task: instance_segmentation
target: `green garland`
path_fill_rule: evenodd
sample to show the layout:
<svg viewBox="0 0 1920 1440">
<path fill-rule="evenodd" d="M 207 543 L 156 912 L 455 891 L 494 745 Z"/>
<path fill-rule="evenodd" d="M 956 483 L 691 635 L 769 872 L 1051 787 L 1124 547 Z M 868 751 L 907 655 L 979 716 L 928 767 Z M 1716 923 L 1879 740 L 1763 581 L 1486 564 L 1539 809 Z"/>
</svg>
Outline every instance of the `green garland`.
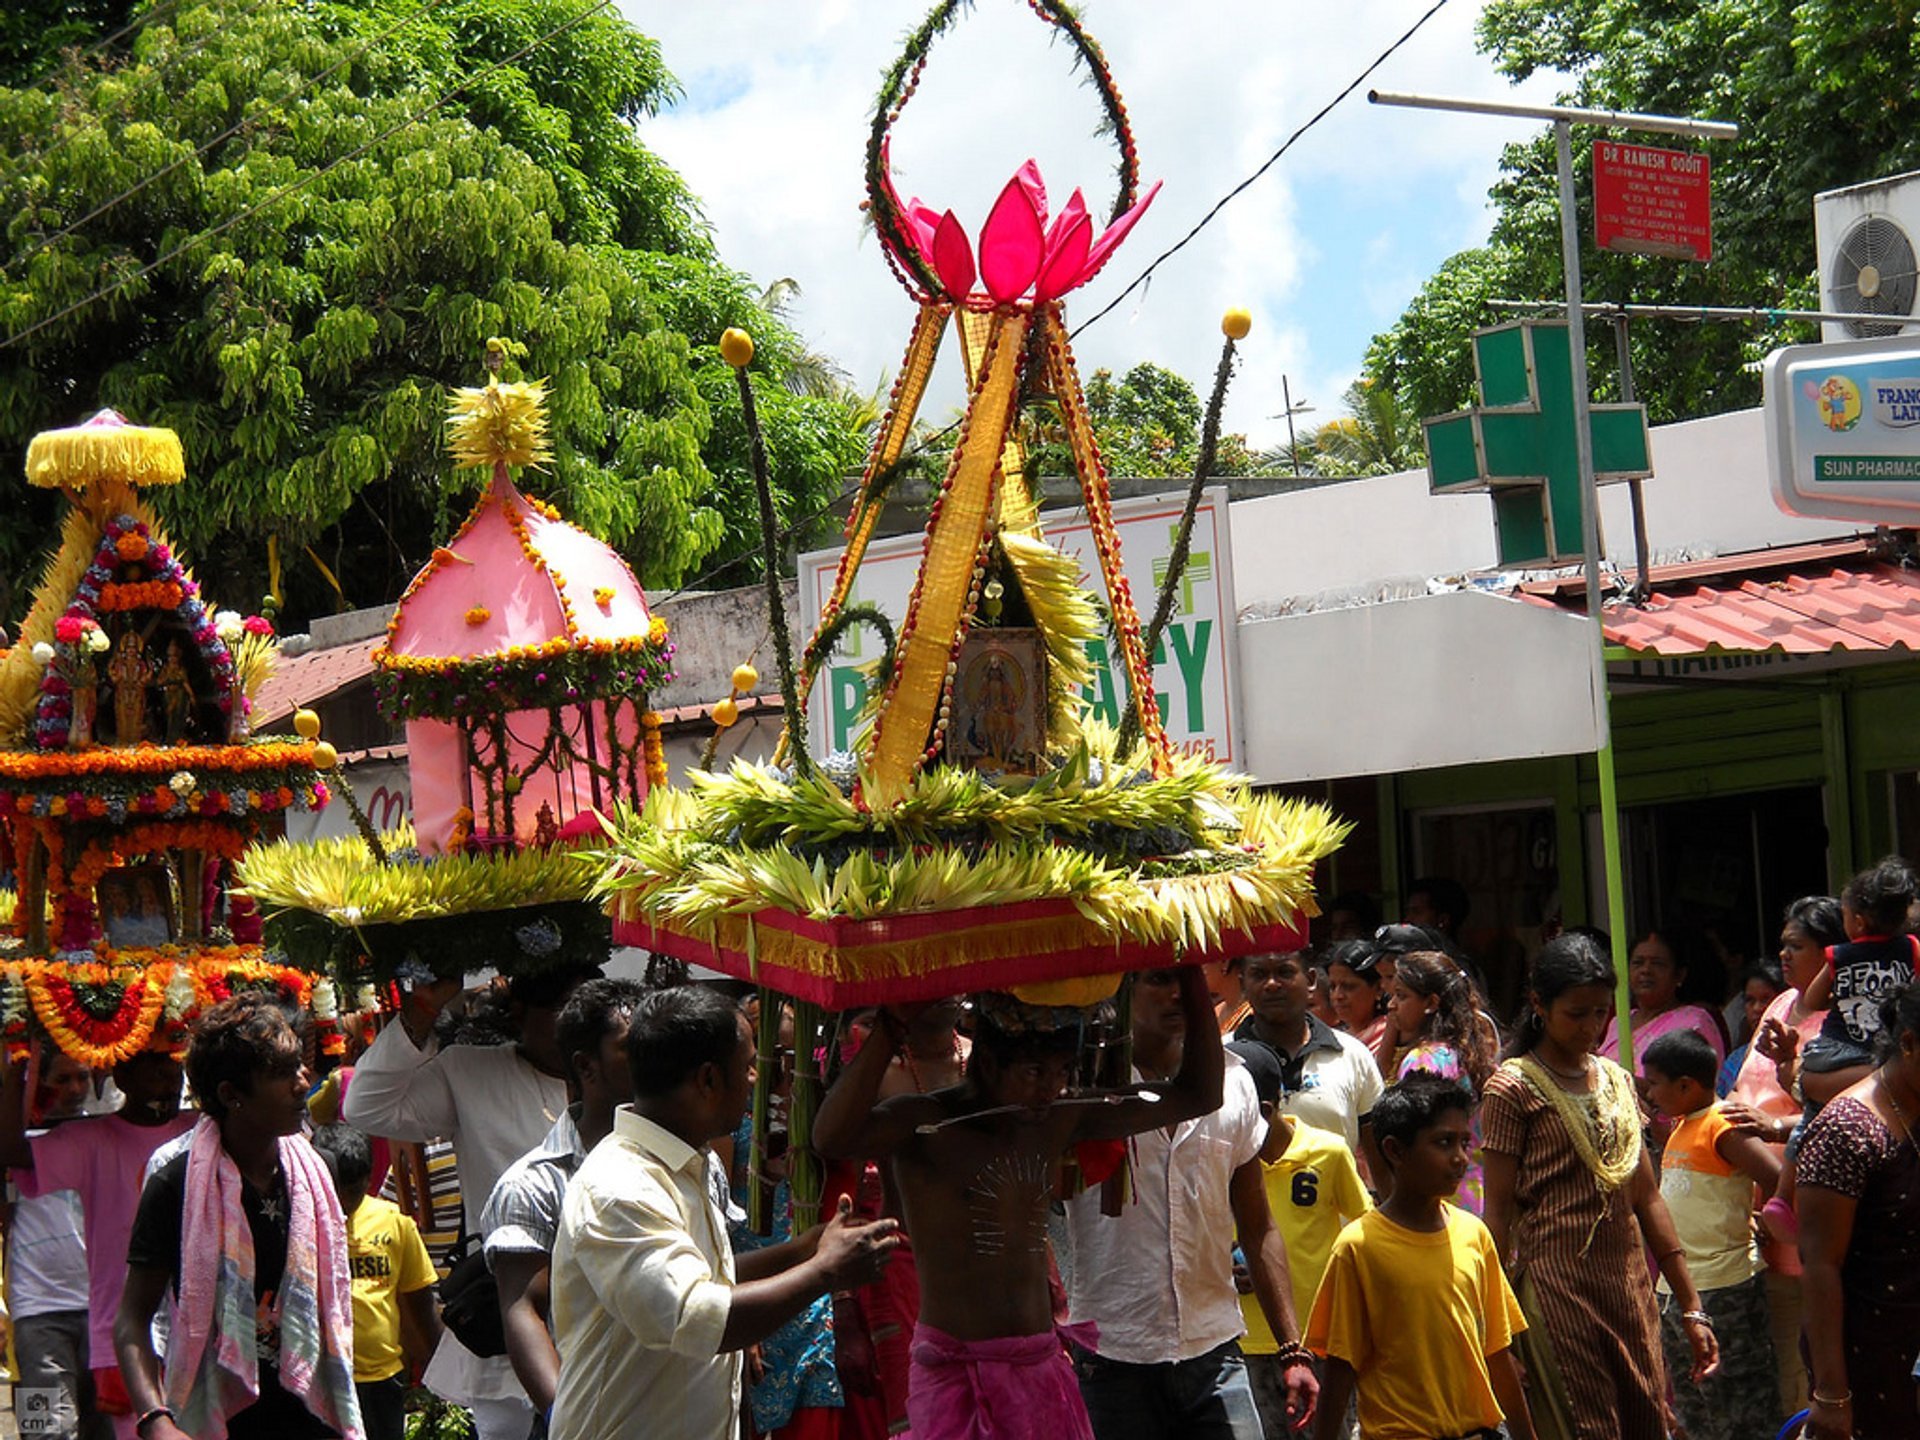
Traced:
<svg viewBox="0 0 1920 1440">
<path fill-rule="evenodd" d="M 901 52 L 885 75 L 876 103 L 865 156 L 866 181 L 872 219 L 884 242 L 881 250 L 909 292 L 931 295 L 944 295 L 944 285 L 909 237 L 889 175 L 887 136 L 916 90 L 934 41 L 954 26 L 971 0 L 940 0 L 904 43 Z M 1138 156 L 1128 115 L 1102 50 L 1063 0 L 1026 0 L 1033 13 L 1065 35 L 1074 52 L 1075 65 L 1083 65 L 1104 109 L 1100 133 L 1112 134 L 1118 147 L 1117 192 L 1109 219 L 1110 224 L 1134 205 L 1138 188 Z M 903 264 L 911 276 L 900 273 Z"/>
<path fill-rule="evenodd" d="M 583 647 L 545 656 L 483 657 L 424 670 L 382 669 L 375 684 L 382 715 L 396 723 L 415 719 L 458 720 L 627 698 L 644 702 L 647 694 L 673 680 L 674 641 L 670 639 L 605 652 Z"/>
</svg>

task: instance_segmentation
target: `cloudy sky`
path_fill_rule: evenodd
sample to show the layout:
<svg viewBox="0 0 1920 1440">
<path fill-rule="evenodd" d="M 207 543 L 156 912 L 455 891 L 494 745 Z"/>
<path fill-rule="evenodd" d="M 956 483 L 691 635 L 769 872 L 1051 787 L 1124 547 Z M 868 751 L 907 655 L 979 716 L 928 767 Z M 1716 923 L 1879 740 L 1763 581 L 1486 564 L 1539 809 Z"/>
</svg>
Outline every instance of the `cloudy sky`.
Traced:
<svg viewBox="0 0 1920 1440">
<path fill-rule="evenodd" d="M 1256 317 L 1226 419 L 1261 445 L 1284 439 L 1282 375 L 1320 420 L 1334 415 L 1372 335 L 1390 326 L 1422 281 L 1445 256 L 1483 240 L 1491 220 L 1486 198 L 1502 145 L 1535 128 L 1523 122 L 1369 106 L 1363 85 L 1114 312 L 1075 340 L 1082 374 L 1154 360 L 1204 385 L 1218 356 L 1220 312 L 1242 304 Z M 918 0 L 736 0 L 730 4 L 619 0 L 628 19 L 659 40 L 685 98 L 642 129 L 645 140 L 683 174 L 703 201 L 726 260 L 764 283 L 788 276 L 801 286 L 792 317 L 811 345 L 838 360 L 864 390 L 890 378 L 906 342 L 913 309 L 861 225 L 862 158 L 872 97 L 904 34 L 924 13 Z M 1135 125 L 1143 184 L 1165 180 L 1160 197 L 1099 277 L 1067 300 L 1070 324 L 1091 317 L 1427 10 L 1430 0 L 1345 0 L 1330 7 L 1265 0 L 1088 0 L 1082 18 L 1104 47 Z M 972 235 L 1018 164 L 1038 159 L 1056 207 L 1079 185 L 1099 218 L 1111 207 L 1112 145 L 1094 136 L 1099 104 L 1070 68 L 1068 52 L 1019 0 L 985 0 L 934 48 L 921 89 L 893 134 L 898 188 L 956 213 Z M 1381 89 L 1551 102 L 1551 80 L 1512 88 L 1472 44 L 1480 0 L 1452 0 L 1368 82 Z M 943 420 L 961 397 L 957 357 L 947 354 L 927 414 Z"/>
</svg>

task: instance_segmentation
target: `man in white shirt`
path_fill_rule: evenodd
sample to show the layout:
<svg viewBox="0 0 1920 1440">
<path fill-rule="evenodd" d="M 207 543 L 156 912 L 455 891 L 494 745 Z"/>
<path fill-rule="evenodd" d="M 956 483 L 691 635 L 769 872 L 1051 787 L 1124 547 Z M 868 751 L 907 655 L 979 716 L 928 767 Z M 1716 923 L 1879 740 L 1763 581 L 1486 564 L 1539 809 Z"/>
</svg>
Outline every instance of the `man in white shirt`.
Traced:
<svg viewBox="0 0 1920 1440">
<path fill-rule="evenodd" d="M 1252 1013 L 1234 1032 L 1235 1041 L 1253 1041 L 1266 1045 L 1281 1063 L 1284 1087 L 1281 1108 L 1286 1114 L 1342 1136 L 1356 1155 L 1361 1154 L 1361 1122 L 1385 1088 L 1378 1063 L 1365 1044 L 1350 1034 L 1332 1029 L 1311 1012 L 1312 968 L 1303 952 L 1250 955 L 1241 962 L 1240 981 Z"/>
<path fill-rule="evenodd" d="M 646 992 L 637 981 L 604 978 L 587 981 L 575 990 L 560 1013 L 557 1032 L 579 1099 L 541 1142 L 507 1169 L 489 1197 L 481 1220 L 486 1261 L 496 1280 L 509 1359 L 537 1411 L 550 1412 L 557 1390 L 559 1360 L 550 1329 L 551 1263 L 567 1186 L 590 1150 L 611 1132 L 616 1107 L 632 1098 L 627 1039 L 632 1013 Z"/>
<path fill-rule="evenodd" d="M 1072 1319 L 1098 1325 L 1096 1349 L 1080 1353 L 1076 1366 L 1096 1440 L 1263 1440 L 1264 1432 L 1238 1342 L 1245 1327 L 1231 1268 L 1237 1234 L 1263 1314 L 1279 1338 L 1292 1423 L 1306 1424 L 1318 1390 L 1307 1353 L 1299 1344 L 1285 1249 L 1271 1217 L 1259 1157 L 1266 1130 L 1253 1085 L 1238 1057 L 1228 1053 L 1222 1104 L 1214 1113 L 1135 1136 L 1132 1180 L 1136 1198 L 1116 1216 L 1103 1215 L 1101 1193 L 1090 1188 L 1067 1203 L 1074 1258 L 1070 1300 Z M 1146 1085 L 1162 1082 L 1180 1068 L 1189 1028 L 1179 1000 L 1177 971 L 1150 971 L 1135 976 L 1131 1005 L 1136 1078 Z M 1211 1029 L 1196 1041 L 1218 1044 Z"/>
<path fill-rule="evenodd" d="M 461 990 L 458 978 L 415 987 L 399 1014 L 360 1059 L 342 1107 L 346 1122 L 369 1134 L 407 1142 L 444 1138 L 453 1144 L 460 1172 L 465 1228 L 482 1237 L 481 1211 L 502 1173 L 548 1134 L 568 1106 L 566 1060 L 556 1035 L 556 1016 L 575 986 L 600 972 L 584 968 L 563 968 L 514 978 L 509 985 L 509 1016 L 520 1038 L 515 1044 L 441 1046 L 432 1032 L 441 1011 Z M 428 1389 L 473 1411 L 478 1440 L 527 1440 L 535 1411 L 506 1356 L 477 1357 L 447 1331 L 422 1379 Z"/>
<path fill-rule="evenodd" d="M 709 1182 L 708 1143 L 734 1132 L 750 1103 L 755 1076 L 753 1032 L 736 1004 L 712 989 L 690 984 L 648 994 L 635 1009 L 627 1036 L 634 1100 L 616 1109 L 613 1132 L 595 1146 L 568 1186 L 551 1269 L 552 1317 L 561 1366 L 550 1430 L 553 1440 L 592 1440 L 643 1434 L 665 1440 L 735 1440 L 739 1432 L 741 1355 L 826 1291 L 852 1288 L 875 1279 L 898 1240 L 896 1221 L 854 1222 L 844 1198 L 836 1217 L 799 1238 L 743 1256 L 738 1271 L 727 1237 L 726 1217 Z"/>
</svg>

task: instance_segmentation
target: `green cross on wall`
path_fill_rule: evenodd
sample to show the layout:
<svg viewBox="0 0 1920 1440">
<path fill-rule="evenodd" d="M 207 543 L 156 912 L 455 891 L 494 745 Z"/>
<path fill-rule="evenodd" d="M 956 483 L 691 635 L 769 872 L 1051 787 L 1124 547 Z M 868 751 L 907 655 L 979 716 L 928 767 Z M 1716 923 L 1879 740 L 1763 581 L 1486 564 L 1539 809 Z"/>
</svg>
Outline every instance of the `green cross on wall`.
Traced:
<svg viewBox="0 0 1920 1440">
<path fill-rule="evenodd" d="M 1476 332 L 1472 340 L 1482 405 L 1425 421 L 1430 489 L 1435 493 L 1491 492 L 1494 504 L 1500 564 L 1516 566 L 1572 563 L 1583 556 L 1583 535 L 1568 327 L 1564 321 L 1525 320 Z M 1611 483 L 1651 475 L 1650 446 L 1645 407 L 1635 404 L 1591 405 L 1589 423 L 1597 483 Z"/>
<path fill-rule="evenodd" d="M 1182 573 L 1180 614 L 1192 614 L 1194 607 L 1194 582 L 1211 580 L 1211 551 L 1202 552 L 1190 551 L 1187 564 Z M 1156 587 L 1163 585 L 1171 560 L 1170 556 L 1157 559 L 1153 562 L 1153 577 Z M 1180 526 L 1176 523 L 1169 527 L 1169 539 L 1177 544 Z"/>
</svg>

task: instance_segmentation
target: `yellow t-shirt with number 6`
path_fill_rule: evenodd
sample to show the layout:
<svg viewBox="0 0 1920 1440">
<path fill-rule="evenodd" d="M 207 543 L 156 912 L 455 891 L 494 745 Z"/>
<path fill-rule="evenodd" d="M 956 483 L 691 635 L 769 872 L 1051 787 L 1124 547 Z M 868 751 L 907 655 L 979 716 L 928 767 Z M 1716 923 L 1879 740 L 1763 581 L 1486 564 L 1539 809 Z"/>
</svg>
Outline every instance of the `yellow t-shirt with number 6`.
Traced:
<svg viewBox="0 0 1920 1440">
<path fill-rule="evenodd" d="M 1304 1324 L 1336 1238 L 1347 1225 L 1373 1208 L 1350 1150 L 1340 1135 L 1295 1119 L 1293 1136 L 1286 1152 L 1275 1162 L 1261 1162 L 1270 1209 L 1287 1251 L 1296 1318 Z M 1246 1331 L 1240 1346 L 1246 1354 L 1274 1354 L 1279 1347 L 1254 1294 L 1240 1296 Z"/>
</svg>

